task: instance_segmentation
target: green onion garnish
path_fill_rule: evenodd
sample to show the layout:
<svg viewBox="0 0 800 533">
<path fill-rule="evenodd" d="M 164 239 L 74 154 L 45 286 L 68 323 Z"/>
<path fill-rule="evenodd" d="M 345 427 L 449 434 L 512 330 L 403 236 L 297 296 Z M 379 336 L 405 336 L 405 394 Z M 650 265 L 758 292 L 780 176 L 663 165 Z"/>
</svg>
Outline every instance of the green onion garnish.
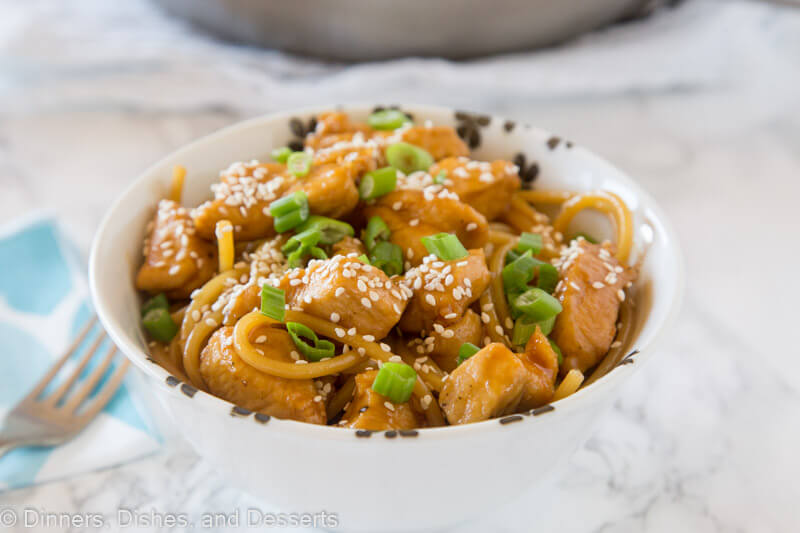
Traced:
<svg viewBox="0 0 800 533">
<path fill-rule="evenodd" d="M 582 237 L 583 239 L 592 244 L 597 244 L 598 242 L 597 240 L 590 236 L 585 233 L 577 233 L 574 238 Z"/>
<path fill-rule="evenodd" d="M 266 284 L 262 286 L 261 299 L 261 313 L 279 322 L 283 322 L 285 314 L 285 292 L 282 290 Z"/>
<path fill-rule="evenodd" d="M 369 115 L 367 122 L 371 128 L 378 130 L 393 130 L 398 128 L 410 121 L 409 117 L 400 111 L 395 109 L 384 109 L 386 110 L 377 111 Z"/>
<path fill-rule="evenodd" d="M 272 202 L 269 207 L 270 214 L 274 219 L 274 227 L 277 233 L 282 233 L 291 229 L 299 225 L 307 220 L 309 215 L 309 209 L 307 196 L 304 191 L 297 191 L 293 193 Z"/>
<path fill-rule="evenodd" d="M 310 251 L 310 254 L 313 258 L 321 260 L 328 259 L 328 256 L 326 252 L 321 248 L 315 246 L 315 247 L 310 248 L 309 253 Z"/>
<path fill-rule="evenodd" d="M 388 164 L 406 174 L 410 174 L 416 171 L 427 170 L 434 162 L 433 157 L 426 151 L 409 143 L 400 142 L 389 146 L 385 151 Z"/>
<path fill-rule="evenodd" d="M 280 163 L 286 163 L 289 157 L 293 152 L 291 148 L 285 146 L 272 150 L 271 155 L 272 159 Z"/>
<path fill-rule="evenodd" d="M 513 249 L 520 254 L 524 253 L 529 250 L 531 250 L 532 255 L 537 255 L 540 251 L 543 245 L 542 236 L 539 234 L 524 232 L 520 235 L 518 245 Z"/>
<path fill-rule="evenodd" d="M 537 260 L 538 272 L 537 287 L 551 294 L 553 293 L 558 282 L 558 271 L 555 266 L 549 263 Z"/>
<path fill-rule="evenodd" d="M 510 303 L 513 309 L 519 314 L 525 315 L 532 320 L 537 322 L 549 319 L 555 316 L 562 311 L 562 305 L 556 298 L 539 288 L 531 288 L 511 299 Z"/>
<path fill-rule="evenodd" d="M 388 227 L 381 217 L 377 216 L 373 216 L 369 220 L 363 235 L 363 241 L 368 251 L 373 249 L 378 241 L 388 240 L 391 234 L 391 233 Z"/>
<path fill-rule="evenodd" d="M 370 264 L 384 271 L 389 276 L 402 274 L 403 270 L 403 257 L 402 250 L 399 245 L 386 241 L 380 241 L 372 249 L 370 253 Z"/>
<path fill-rule="evenodd" d="M 442 170 L 433 178 L 434 184 L 440 184 L 438 185 L 444 184 L 447 178 L 447 174 L 446 170 Z"/>
<path fill-rule="evenodd" d="M 296 268 L 301 266 L 305 257 L 309 255 L 314 258 L 319 259 L 327 259 L 328 257 L 324 250 L 316 246 L 304 246 L 293 251 L 287 258 L 287 266 L 290 268 Z"/>
<path fill-rule="evenodd" d="M 297 233 L 291 237 L 281 249 L 282 253 L 286 254 L 297 249 L 304 249 L 313 247 L 317 245 L 321 238 L 321 233 L 317 228 L 313 228 Z"/>
<path fill-rule="evenodd" d="M 311 155 L 305 152 L 295 152 L 290 155 L 286 161 L 288 171 L 292 174 L 299 177 L 306 176 L 309 172 L 311 167 L 312 161 Z"/>
<path fill-rule="evenodd" d="M 156 340 L 165 343 L 171 341 L 178 331 L 178 326 L 172 319 L 168 310 L 164 308 L 153 308 L 146 313 L 142 320 L 143 326 L 151 337 Z"/>
<path fill-rule="evenodd" d="M 393 167 L 389 166 L 366 173 L 362 178 L 359 187 L 360 198 L 366 200 L 377 198 L 386 194 L 394 190 L 396 186 L 397 174 L 397 170 Z"/>
<path fill-rule="evenodd" d="M 530 250 L 526 252 L 510 263 L 505 266 L 502 271 L 502 275 L 505 292 L 508 294 L 520 293 L 528 289 L 527 283 L 533 279 L 535 263 L 536 259 L 532 258 Z"/>
<path fill-rule="evenodd" d="M 412 394 L 416 380 L 416 373 L 412 367 L 403 363 L 385 362 L 376 376 L 372 386 L 372 390 L 386 397 L 394 403 L 403 403 L 408 401 Z"/>
<path fill-rule="evenodd" d="M 560 367 L 563 363 L 563 356 L 562 352 L 558 346 L 553 340 L 549 339 L 548 340 L 549 342 L 551 347 L 556 354 L 557 356 L 558 364 Z"/>
<path fill-rule="evenodd" d="M 363 254 L 358 257 L 358 258 L 360 261 L 368 265 L 371 265 L 369 258 L 364 254 Z"/>
<path fill-rule="evenodd" d="M 163 309 L 168 310 L 169 304 L 167 297 L 164 293 L 161 293 L 151 298 L 144 303 L 141 309 L 141 315 L 143 316 L 153 309 Z"/>
<path fill-rule="evenodd" d="M 335 351 L 334 345 L 331 341 L 324 339 L 319 339 L 315 332 L 311 329 L 303 324 L 295 322 L 287 322 L 286 328 L 298 350 L 310 361 L 319 361 L 333 356 Z M 313 344 L 308 343 L 303 339 L 309 339 Z"/>
<path fill-rule="evenodd" d="M 525 346 L 534 333 L 537 325 L 539 326 L 543 334 L 547 335 L 552 331 L 555 321 L 555 317 L 545 320 L 537 322 L 526 316 L 522 316 L 515 321 L 512 336 L 512 344 Z"/>
<path fill-rule="evenodd" d="M 429 253 L 436 255 L 440 259 L 446 261 L 461 259 L 468 256 L 467 251 L 455 235 L 447 233 L 439 233 L 434 235 L 420 238 Z"/>
<path fill-rule="evenodd" d="M 354 229 L 350 224 L 331 218 L 319 215 L 311 215 L 306 221 L 295 229 L 298 233 L 311 229 L 315 229 L 321 232 L 319 243 L 323 245 L 329 245 L 334 244 L 346 236 L 354 236 Z"/>
<path fill-rule="evenodd" d="M 459 365 L 476 353 L 481 350 L 480 348 L 471 343 L 467 343 L 462 344 L 459 350 L 457 362 L 457 365 Z"/>
</svg>

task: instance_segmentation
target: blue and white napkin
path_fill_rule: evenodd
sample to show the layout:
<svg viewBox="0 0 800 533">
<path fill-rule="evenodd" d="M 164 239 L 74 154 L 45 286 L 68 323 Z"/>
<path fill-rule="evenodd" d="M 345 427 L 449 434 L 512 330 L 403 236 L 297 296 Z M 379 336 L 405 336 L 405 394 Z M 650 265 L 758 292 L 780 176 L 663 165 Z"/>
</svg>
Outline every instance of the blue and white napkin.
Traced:
<svg viewBox="0 0 800 533">
<path fill-rule="evenodd" d="M 0 229 L 0 420 L 30 389 L 70 344 L 91 316 L 84 267 L 73 249 L 60 233 L 52 217 L 38 214 Z M 78 436 L 62 446 L 15 449 L 0 459 L 0 491 L 58 479 L 119 464 L 151 453 L 158 449 L 160 440 L 141 407 L 134 400 L 130 392 L 130 384 L 126 382 L 102 412 Z M 62 372 L 76 365 L 71 359 Z M 94 365 L 103 358 L 95 356 Z M 92 333 L 100 332 L 98 324 Z"/>
</svg>

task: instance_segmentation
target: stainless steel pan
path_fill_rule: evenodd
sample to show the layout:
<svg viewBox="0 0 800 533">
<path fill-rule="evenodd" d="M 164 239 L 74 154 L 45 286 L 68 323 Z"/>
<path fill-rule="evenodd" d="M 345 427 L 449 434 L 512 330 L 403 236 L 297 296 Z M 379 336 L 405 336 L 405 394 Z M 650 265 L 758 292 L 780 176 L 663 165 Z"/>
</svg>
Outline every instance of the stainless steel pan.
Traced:
<svg viewBox="0 0 800 533">
<path fill-rule="evenodd" d="M 156 0 L 168 11 L 226 38 L 297 53 L 341 60 L 371 60 L 402 56 L 440 56 L 457 59 L 551 45 L 600 26 L 649 10 L 656 3 L 652 0 Z"/>
</svg>

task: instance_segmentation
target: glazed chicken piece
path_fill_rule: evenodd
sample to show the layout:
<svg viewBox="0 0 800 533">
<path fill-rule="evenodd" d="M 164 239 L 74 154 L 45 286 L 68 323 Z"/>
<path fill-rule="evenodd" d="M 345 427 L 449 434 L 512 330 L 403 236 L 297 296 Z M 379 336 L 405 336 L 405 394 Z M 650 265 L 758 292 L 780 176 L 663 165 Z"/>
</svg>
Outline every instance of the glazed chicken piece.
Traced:
<svg viewBox="0 0 800 533">
<path fill-rule="evenodd" d="M 500 343 L 489 344 L 457 367 L 449 376 L 439 396 L 439 403 L 449 422 L 455 424 L 476 422 L 522 410 L 528 410 L 545 404 L 552 399 L 558 367 L 557 357 L 542 331 L 538 328 L 529 341 L 524 354 L 516 354 Z"/>
<path fill-rule="evenodd" d="M 375 340 L 384 338 L 400 318 L 406 306 L 408 297 L 403 287 L 388 278 L 382 270 L 363 263 L 351 254 L 347 257 L 338 255 L 326 260 L 312 260 L 305 269 L 293 269 L 280 280 L 279 288 L 285 291 L 286 303 L 315 316 L 339 324 L 345 331 L 355 327 L 357 333 L 363 336 L 371 335 Z"/>
<path fill-rule="evenodd" d="M 316 151 L 323 148 L 327 148 L 337 143 L 351 141 L 354 135 L 360 132 L 365 138 L 369 138 L 372 132 L 371 128 L 367 124 L 353 122 L 346 113 L 338 111 L 324 112 L 317 116 L 317 121 L 315 130 L 306 136 L 304 140 L 304 145 L 313 149 Z"/>
<path fill-rule="evenodd" d="M 372 390 L 371 386 L 378 372 L 376 369 L 356 374 L 354 396 L 342 417 L 345 423 L 341 426 L 376 431 L 392 429 L 411 429 L 424 426 L 426 421 L 423 416 L 415 411 L 409 402 L 398 404 L 392 403 L 384 396 Z"/>
<path fill-rule="evenodd" d="M 217 267 L 216 248 L 213 244 L 198 237 L 188 211 L 175 202 L 168 200 L 161 200 L 158 205 L 157 214 L 151 223 L 152 227 L 146 240 L 144 250 L 145 260 L 138 272 L 136 279 L 136 288 L 152 293 L 165 292 L 170 299 L 178 299 L 187 298 L 191 292 L 201 286 L 213 276 Z"/>
<path fill-rule="evenodd" d="M 348 256 L 350 254 L 355 254 L 356 257 L 366 254 L 366 250 L 362 242 L 354 237 L 346 236 L 332 245 L 332 251 L 334 255 Z"/>
<path fill-rule="evenodd" d="M 418 265 L 428 253 L 420 238 L 442 232 L 454 233 L 466 248 L 482 248 L 488 240 L 488 224 L 484 216 L 468 205 L 458 200 L 453 193 L 445 190 L 439 185 L 429 185 L 422 190 L 416 189 L 397 189 L 379 199 L 372 205 L 367 205 L 364 210 L 366 217 L 379 216 L 384 220 L 391 232 L 390 241 L 402 247 L 405 258 L 411 265 Z"/>
<path fill-rule="evenodd" d="M 491 278 L 487 266 L 483 249 L 472 249 L 466 258 L 443 262 L 433 255 L 426 256 L 421 265 L 406 272 L 402 283 L 413 292 L 413 296 L 399 323 L 401 330 L 415 333 L 432 330 L 434 322 L 446 327 L 460 321 L 465 311 L 487 288 Z"/>
<path fill-rule="evenodd" d="M 432 351 L 426 352 L 437 364 L 440 368 L 447 372 L 452 372 L 457 366 L 459 351 L 463 343 L 471 343 L 475 345 L 480 345 L 483 334 L 483 327 L 479 316 L 469 308 L 456 322 L 446 327 L 435 322 L 433 329 L 429 334 L 434 338 Z"/>
<path fill-rule="evenodd" d="M 360 178 L 366 172 L 385 166 L 385 159 L 378 143 L 373 140 L 365 140 L 362 134 L 356 133 L 351 139 L 333 144 L 314 153 L 313 160 L 313 165 L 338 165 L 346 168 L 354 179 Z"/>
<path fill-rule="evenodd" d="M 317 424 L 326 424 L 325 406 L 318 394 L 313 379 L 286 379 L 264 373 L 250 366 L 239 357 L 232 343 L 233 327 L 227 326 L 214 331 L 201 355 L 200 372 L 209 390 L 213 394 L 244 408 L 279 418 L 290 419 Z M 267 357 L 280 361 L 293 362 L 289 354 L 296 348 L 287 331 L 272 327 L 266 334 L 266 339 L 253 345 Z"/>
<path fill-rule="evenodd" d="M 359 194 L 354 182 L 354 178 L 349 167 L 336 165 L 313 166 L 308 174 L 289 191 L 302 190 L 307 194 L 310 212 L 314 214 L 323 215 L 338 219 L 351 212 L 359 200 Z"/>
<path fill-rule="evenodd" d="M 560 372 L 565 373 L 574 368 L 584 372 L 596 365 L 608 351 L 616 333 L 616 324 L 620 305 L 625 297 L 624 289 L 635 280 L 638 274 L 636 269 L 623 266 L 614 258 L 615 248 L 611 243 L 592 244 L 582 239 L 576 239 L 557 261 L 560 271 L 561 280 L 554 294 L 561 302 L 563 310 L 557 317 L 551 336 L 560 348 L 564 357 Z"/>
<path fill-rule="evenodd" d="M 227 219 L 233 224 L 235 240 L 251 240 L 274 236 L 273 220 L 269 213 L 269 204 L 284 195 L 294 181 L 293 177 L 286 174 L 286 165 L 275 163 L 261 163 L 253 161 L 249 163 L 235 163 L 221 173 L 221 181 L 211 186 L 215 198 L 205 202 L 194 209 L 192 214 L 199 235 L 208 240 L 213 240 L 215 225 L 220 220 Z"/>
<path fill-rule="evenodd" d="M 427 172 L 432 176 L 438 176 L 443 170 L 446 174 L 446 180 L 444 184 L 449 190 L 457 194 L 461 201 L 467 203 L 481 213 L 489 220 L 493 220 L 508 210 L 513 193 L 520 188 L 520 180 L 517 167 L 513 163 L 502 160 L 497 160 L 490 163 L 484 162 L 472 161 L 465 157 L 451 157 L 438 162 Z"/>
<path fill-rule="evenodd" d="M 447 126 L 412 126 L 407 128 L 399 130 L 398 133 L 401 141 L 420 147 L 430 153 L 436 161 L 451 157 L 469 156 L 469 149 L 462 139 L 459 137 L 454 128 Z M 391 138 L 386 142 L 391 143 Z"/>
</svg>

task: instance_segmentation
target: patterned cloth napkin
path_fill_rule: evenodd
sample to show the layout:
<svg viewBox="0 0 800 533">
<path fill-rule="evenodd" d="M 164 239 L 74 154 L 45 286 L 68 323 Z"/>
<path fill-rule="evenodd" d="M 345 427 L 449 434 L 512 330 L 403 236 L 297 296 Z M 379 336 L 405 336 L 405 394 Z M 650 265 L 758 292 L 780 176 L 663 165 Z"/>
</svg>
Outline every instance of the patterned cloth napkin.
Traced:
<svg viewBox="0 0 800 533">
<path fill-rule="evenodd" d="M 37 215 L 0 229 L 0 355 L 0 420 L 40 378 L 56 358 L 66 349 L 91 316 L 84 268 L 70 244 L 64 240 L 51 216 Z M 53 480 L 118 464 L 152 453 L 159 448 L 160 439 L 141 408 L 133 399 L 126 381 L 107 406 L 78 436 L 62 446 L 15 449 L 0 459 L 0 491 Z M 99 324 L 83 344 L 87 345 L 99 331 Z M 76 362 L 70 359 L 62 372 L 69 372 Z M 92 364 L 100 363 L 102 345 Z"/>
</svg>

